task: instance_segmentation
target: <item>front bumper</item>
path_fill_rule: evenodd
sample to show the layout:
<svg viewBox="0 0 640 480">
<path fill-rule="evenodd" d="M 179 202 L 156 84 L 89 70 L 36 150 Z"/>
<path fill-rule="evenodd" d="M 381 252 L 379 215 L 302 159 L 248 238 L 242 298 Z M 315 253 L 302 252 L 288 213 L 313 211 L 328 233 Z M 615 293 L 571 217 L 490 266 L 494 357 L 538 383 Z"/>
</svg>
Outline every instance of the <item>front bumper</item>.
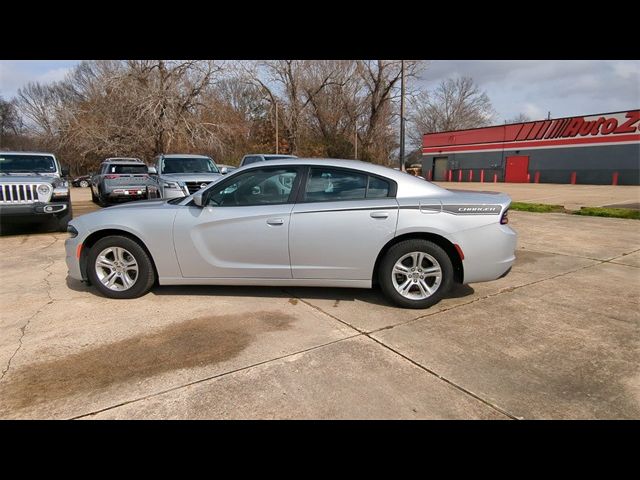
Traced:
<svg viewBox="0 0 640 480">
<path fill-rule="evenodd" d="M 12 221 L 27 220 L 45 221 L 55 216 L 65 215 L 69 209 L 69 202 L 57 202 L 45 203 L 38 202 L 30 204 L 0 204 L 0 216 L 4 220 Z"/>
<path fill-rule="evenodd" d="M 72 238 L 65 239 L 65 261 L 67 265 L 69 276 L 77 280 L 84 281 L 81 271 L 79 253 L 82 251 L 77 248 L 83 243 L 76 237 Z"/>
</svg>

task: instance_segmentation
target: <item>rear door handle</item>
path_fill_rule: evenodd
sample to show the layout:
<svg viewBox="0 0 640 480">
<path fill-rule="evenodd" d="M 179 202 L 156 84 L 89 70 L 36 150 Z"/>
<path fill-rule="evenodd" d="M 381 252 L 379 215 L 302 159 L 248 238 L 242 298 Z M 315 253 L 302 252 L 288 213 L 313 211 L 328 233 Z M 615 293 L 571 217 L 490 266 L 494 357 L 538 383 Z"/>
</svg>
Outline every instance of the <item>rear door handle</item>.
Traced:
<svg viewBox="0 0 640 480">
<path fill-rule="evenodd" d="M 370 215 L 373 218 L 380 218 L 385 219 L 383 218 L 388 218 L 389 214 L 388 212 L 382 211 L 373 211 L 375 212 L 371 212 Z"/>
<path fill-rule="evenodd" d="M 281 218 L 271 218 L 267 219 L 267 224 L 272 225 L 282 225 L 284 224 L 284 220 Z"/>
</svg>

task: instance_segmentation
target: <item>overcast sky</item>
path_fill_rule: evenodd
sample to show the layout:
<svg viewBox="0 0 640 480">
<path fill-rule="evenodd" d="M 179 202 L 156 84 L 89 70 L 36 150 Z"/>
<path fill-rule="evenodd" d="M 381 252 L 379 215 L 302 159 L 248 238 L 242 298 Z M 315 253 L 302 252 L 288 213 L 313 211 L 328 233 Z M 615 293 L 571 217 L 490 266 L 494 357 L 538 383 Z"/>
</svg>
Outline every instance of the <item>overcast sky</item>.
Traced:
<svg viewBox="0 0 640 480">
<path fill-rule="evenodd" d="M 444 79 L 457 76 L 471 76 L 488 95 L 498 115 L 497 123 L 523 113 L 534 119 L 546 118 L 548 111 L 554 117 L 559 117 L 640 108 L 640 61 L 596 61 L 574 60 L 563 61 L 527 60 L 438 60 L 429 62 L 415 86 L 424 86 L 432 88 Z M 48 61 L 0 61 L 0 95 L 6 99 L 11 98 L 21 86 L 30 81 L 48 82 L 62 79 L 78 61 Z"/>
</svg>

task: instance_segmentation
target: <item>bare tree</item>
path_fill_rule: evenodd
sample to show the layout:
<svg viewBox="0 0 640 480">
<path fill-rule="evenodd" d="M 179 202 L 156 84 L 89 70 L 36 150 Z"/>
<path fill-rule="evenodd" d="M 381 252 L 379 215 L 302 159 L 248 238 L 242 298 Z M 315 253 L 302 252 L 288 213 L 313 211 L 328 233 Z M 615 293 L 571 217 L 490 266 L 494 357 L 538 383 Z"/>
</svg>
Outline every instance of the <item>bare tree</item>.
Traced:
<svg viewBox="0 0 640 480">
<path fill-rule="evenodd" d="M 13 135 L 13 136 L 18 135 L 22 127 L 22 123 L 14 102 L 6 101 L 0 95 L 0 147 L 2 146 L 3 140 L 6 136 Z"/>
<path fill-rule="evenodd" d="M 527 114 L 523 113 L 520 113 L 515 116 L 509 119 L 505 120 L 506 125 L 507 124 L 516 123 L 521 123 L 528 122 L 532 120 Z"/>
<path fill-rule="evenodd" d="M 441 82 L 435 90 L 431 92 L 426 91 L 414 97 L 410 102 L 411 112 L 409 116 L 411 124 L 409 131 L 410 138 L 415 145 L 421 145 L 423 134 L 435 132 L 473 128 L 489 125 L 494 120 L 496 115 L 489 98 L 474 82 L 470 77 L 448 78 Z"/>
</svg>

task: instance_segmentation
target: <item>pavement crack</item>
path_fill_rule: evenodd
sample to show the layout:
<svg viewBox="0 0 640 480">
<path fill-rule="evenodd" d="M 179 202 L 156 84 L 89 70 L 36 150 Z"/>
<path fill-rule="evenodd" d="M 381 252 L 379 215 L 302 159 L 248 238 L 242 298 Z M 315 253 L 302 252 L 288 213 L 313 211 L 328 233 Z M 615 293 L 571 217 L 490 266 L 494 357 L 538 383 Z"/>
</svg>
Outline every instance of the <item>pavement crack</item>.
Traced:
<svg viewBox="0 0 640 480">
<path fill-rule="evenodd" d="M 11 368 L 11 364 L 14 358 L 22 347 L 23 343 L 23 339 L 26 333 L 26 330 L 30 323 L 32 319 L 36 317 L 46 306 L 52 302 L 47 302 L 46 304 L 41 306 L 31 317 L 29 317 L 25 323 L 20 329 L 21 334 L 18 340 L 18 345 L 16 349 L 9 359 L 5 368 L 0 376 L 0 381 L 2 381 Z"/>
<path fill-rule="evenodd" d="M 331 314 L 288 291 L 284 290 L 288 295 L 291 295 L 299 301 L 326 315 L 347 326 L 361 333 L 354 336 L 363 336 L 368 338 L 426 372 L 437 377 L 439 379 L 452 386 L 463 393 L 472 397 L 486 405 L 511 419 L 521 419 L 494 404 L 489 401 L 470 391 L 441 375 L 427 368 L 392 348 L 375 338 L 371 336 L 373 333 L 392 328 L 399 325 L 390 326 L 367 332 L 347 323 L 339 318 Z M 419 317 L 404 323 L 405 324 L 423 317 Z M 441 310 L 432 314 L 440 313 L 446 310 Z M 467 303 L 473 303 L 473 301 Z"/>
<path fill-rule="evenodd" d="M 387 345 L 381 341 L 369 335 L 365 335 L 369 338 L 381 346 L 399 356 L 420 369 L 436 377 L 440 380 L 448 384 L 461 392 L 474 398 L 492 409 L 513 420 L 520 420 L 524 418 L 518 417 L 477 394 L 467 389 L 447 378 L 428 368 Z"/>
<path fill-rule="evenodd" d="M 49 264 L 42 268 L 42 270 L 48 273 L 43 280 L 47 285 L 45 290 L 49 301 L 38 308 L 36 312 L 28 318 L 24 325 L 20 329 L 20 336 L 18 340 L 18 345 L 16 349 L 9 359 L 5 368 L 0 375 L 0 381 L 2 381 L 10 369 L 13 360 L 22 347 L 26 329 L 34 318 L 43 311 L 46 306 L 55 302 L 51 295 L 52 286 L 48 279 L 53 273 L 48 270 L 56 261 L 51 259 Z"/>
</svg>

